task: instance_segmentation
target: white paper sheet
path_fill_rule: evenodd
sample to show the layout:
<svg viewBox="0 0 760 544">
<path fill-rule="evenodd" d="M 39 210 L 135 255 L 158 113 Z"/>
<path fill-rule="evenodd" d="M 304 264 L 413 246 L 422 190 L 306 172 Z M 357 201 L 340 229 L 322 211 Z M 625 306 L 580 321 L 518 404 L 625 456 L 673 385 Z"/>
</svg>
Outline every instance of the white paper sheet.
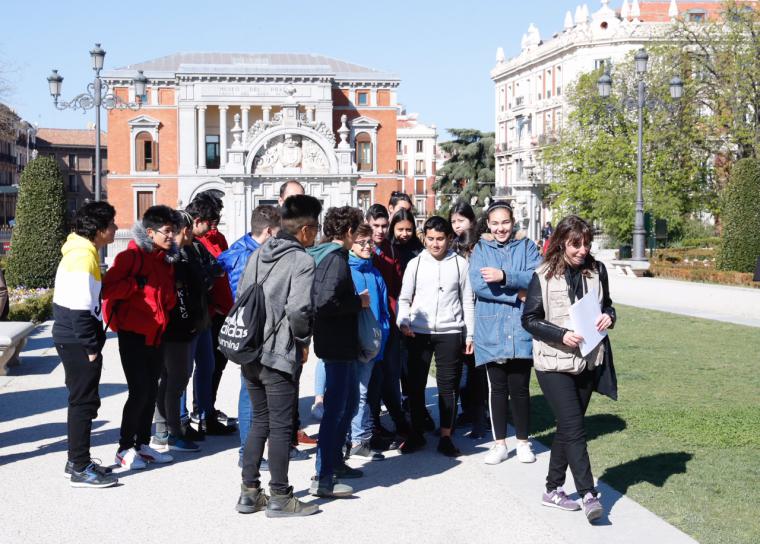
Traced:
<svg viewBox="0 0 760 544">
<path fill-rule="evenodd" d="M 595 323 L 601 312 L 598 296 L 595 289 L 591 289 L 582 299 L 578 300 L 571 306 L 569 310 L 574 332 L 582 336 L 584 340 L 580 344 L 581 353 L 584 357 L 594 349 L 604 338 L 607 334 L 607 331 L 599 332 L 596 328 Z"/>
</svg>

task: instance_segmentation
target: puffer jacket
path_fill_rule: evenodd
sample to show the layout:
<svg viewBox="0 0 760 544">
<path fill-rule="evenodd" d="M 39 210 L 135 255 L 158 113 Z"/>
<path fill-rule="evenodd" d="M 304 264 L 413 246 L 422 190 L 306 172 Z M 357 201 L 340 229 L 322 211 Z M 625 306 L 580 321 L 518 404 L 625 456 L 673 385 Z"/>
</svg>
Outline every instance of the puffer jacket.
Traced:
<svg viewBox="0 0 760 544">
<path fill-rule="evenodd" d="M 167 252 L 156 248 L 141 223 L 137 223 L 133 228 L 133 239 L 129 243 L 127 249 L 119 253 L 103 279 L 102 292 L 104 315 L 109 327 L 115 331 L 129 331 L 146 336 L 146 345 L 154 346 L 159 345 L 168 323 L 170 313 L 176 302 L 173 262 L 177 259 L 177 249 L 175 245 Z"/>
<path fill-rule="evenodd" d="M 245 270 L 248 259 L 261 245 L 247 233 L 235 242 L 218 256 L 217 260 L 224 269 L 228 277 L 231 291 L 234 298 L 237 294 L 237 286 L 240 278 Z"/>
<path fill-rule="evenodd" d="M 536 246 L 530 239 L 511 239 L 502 244 L 491 238 L 479 240 L 471 254 L 469 272 L 471 284 L 476 297 L 475 313 L 476 317 L 475 334 L 475 359 L 477 365 L 508 359 L 532 357 L 532 337 L 522 326 L 521 322 L 523 303 L 518 297 L 519 289 L 527 290 L 535 269 L 542 262 Z M 486 266 L 504 271 L 505 279 L 502 283 L 486 283 L 479 271 Z"/>
</svg>

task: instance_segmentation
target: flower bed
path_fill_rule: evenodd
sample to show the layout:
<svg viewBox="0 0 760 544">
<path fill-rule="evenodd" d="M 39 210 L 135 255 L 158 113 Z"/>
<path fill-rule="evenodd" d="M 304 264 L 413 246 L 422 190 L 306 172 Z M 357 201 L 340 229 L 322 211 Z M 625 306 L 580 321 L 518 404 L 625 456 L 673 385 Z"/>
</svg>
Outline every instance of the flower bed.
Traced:
<svg viewBox="0 0 760 544">
<path fill-rule="evenodd" d="M 52 318 L 52 307 L 53 289 L 36 289 L 16 288 L 14 289 L 9 289 L 9 300 L 10 304 L 9 321 L 30 321 L 38 323 Z"/>
<path fill-rule="evenodd" d="M 688 281 L 714 283 L 738 286 L 760 288 L 760 283 L 752 281 L 753 274 L 739 272 L 715 270 L 715 248 L 667 248 L 656 251 L 650 262 L 650 267 L 647 274 L 656 277 L 663 277 Z"/>
</svg>

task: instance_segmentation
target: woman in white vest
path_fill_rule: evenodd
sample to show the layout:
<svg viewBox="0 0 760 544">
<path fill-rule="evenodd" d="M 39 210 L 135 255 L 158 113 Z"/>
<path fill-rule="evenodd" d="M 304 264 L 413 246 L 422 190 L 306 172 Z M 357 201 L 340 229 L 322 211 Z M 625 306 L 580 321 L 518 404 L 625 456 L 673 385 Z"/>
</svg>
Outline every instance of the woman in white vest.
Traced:
<svg viewBox="0 0 760 544">
<path fill-rule="evenodd" d="M 474 314 L 474 299 L 469 280 L 467 261 L 449 249 L 454 232 L 449 222 L 437 215 L 426 220 L 424 227 L 425 250 L 409 262 L 404 274 L 398 304 L 397 324 L 408 343 L 409 395 L 412 424 L 412 430 L 401 448 L 401 453 L 412 453 L 425 445 L 424 433 L 426 409 L 425 391 L 431 360 L 435 356 L 440 418 L 440 436 L 438 451 L 447 456 L 455 457 L 460 453 L 451 439 L 457 408 L 457 394 L 465 354 L 473 354 Z"/>
<path fill-rule="evenodd" d="M 574 302 L 589 295 L 598 297 L 601 313 L 594 324 L 600 333 L 613 326 L 616 316 L 609 294 L 608 278 L 605 266 L 591 257 L 590 250 L 593 233 L 589 224 L 579 217 L 572 214 L 560 221 L 553 234 L 544 257 L 544 263 L 538 267 L 530 283 L 522 319 L 523 327 L 533 335 L 534 366 L 540 387 L 555 416 L 557 429 L 552 445 L 546 488 L 542 501 L 544 505 L 565 510 L 580 510 L 581 506 L 568 498 L 562 488 L 569 465 L 588 520 L 592 522 L 604 514 L 592 476 L 583 419 L 595 386 L 595 368 L 604 363 L 606 342 L 602 342 L 585 356 L 581 356 L 580 347 L 583 338 L 573 330 L 569 309 Z"/>
</svg>

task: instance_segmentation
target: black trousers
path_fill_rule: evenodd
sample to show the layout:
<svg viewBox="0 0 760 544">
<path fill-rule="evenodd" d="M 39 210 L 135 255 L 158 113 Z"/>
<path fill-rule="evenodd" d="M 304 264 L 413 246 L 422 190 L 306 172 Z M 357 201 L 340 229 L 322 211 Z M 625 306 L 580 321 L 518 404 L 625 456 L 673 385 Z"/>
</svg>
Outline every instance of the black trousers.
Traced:
<svg viewBox="0 0 760 544">
<path fill-rule="evenodd" d="M 435 355 L 440 421 L 441 428 L 453 428 L 457 410 L 457 399 L 463 364 L 463 343 L 461 334 L 423 334 L 415 333 L 415 337 L 408 338 L 409 355 L 408 362 L 408 375 L 409 397 L 413 432 L 423 434 L 426 411 L 425 390 L 432 358 Z"/>
<path fill-rule="evenodd" d="M 393 422 L 397 434 L 407 434 L 410 429 L 401 405 L 401 396 L 400 383 L 402 363 L 402 345 L 406 349 L 401 333 L 395 325 L 391 324 L 390 332 L 384 351 L 384 359 L 374 365 L 371 380 L 373 386 L 369 388 L 367 401 L 370 407 L 370 411 L 373 428 L 379 428 L 381 424 L 380 414 L 381 410 L 381 401 L 384 403 Z"/>
<path fill-rule="evenodd" d="M 527 440 L 529 435 L 530 419 L 530 399 L 529 386 L 532 363 L 532 359 L 512 359 L 503 364 L 491 363 L 486 364 L 486 370 L 489 388 L 489 402 L 492 430 L 494 440 L 501 440 L 506 439 L 508 410 L 508 400 L 512 412 L 512 416 L 516 431 L 516 438 L 520 440 Z"/>
<path fill-rule="evenodd" d="M 297 394 L 296 381 L 292 375 L 265 367 L 258 363 L 241 366 L 244 381 L 253 407 L 253 419 L 244 449 L 243 457 L 242 480 L 247 487 L 260 487 L 260 466 L 267 440 L 269 444 L 268 459 L 270 475 L 270 488 L 273 493 L 280 494 L 286 493 L 289 487 L 288 478 L 289 454 L 293 421 L 293 407 Z"/>
<path fill-rule="evenodd" d="M 224 323 L 226 315 L 216 314 L 212 319 L 212 341 L 215 363 L 214 371 L 212 377 L 212 406 L 216 408 L 217 395 L 223 372 L 228 362 L 226 358 L 218 349 L 218 341 L 219 333 Z M 197 410 L 197 407 L 193 408 Z"/>
<path fill-rule="evenodd" d="M 82 470 L 90 461 L 90 440 L 93 421 L 100 406 L 100 400 L 98 388 L 102 369 L 102 354 L 95 361 L 91 362 L 84 348 L 79 343 L 55 344 L 57 352 L 63 363 L 65 375 L 65 383 L 68 390 L 67 430 L 68 446 L 68 460 L 74 464 L 75 469 Z"/>
<path fill-rule="evenodd" d="M 295 386 L 295 397 L 293 403 L 292 425 L 291 436 L 291 443 L 294 447 L 298 445 L 298 441 L 297 434 L 301 426 L 299 410 L 300 384 L 300 379 L 302 372 L 303 365 L 297 366 L 296 374 L 294 378 Z"/>
<path fill-rule="evenodd" d="M 149 346 L 145 344 L 145 336 L 127 331 L 118 331 L 119 350 L 128 388 L 128 397 L 123 410 L 119 444 L 119 451 L 149 443 L 151 435 L 152 419 L 157 398 L 158 382 L 163 367 L 162 348 L 157 346 Z"/>
<path fill-rule="evenodd" d="M 163 433 L 168 432 L 174 436 L 179 437 L 183 435 L 180 414 L 180 399 L 188 384 L 191 373 L 193 360 L 192 344 L 190 341 L 182 342 L 166 341 L 163 346 L 163 366 L 158 387 L 156 407 L 154 418 L 157 433 Z"/>
<path fill-rule="evenodd" d="M 482 433 L 485 429 L 485 409 L 488 398 L 488 386 L 486 372 L 484 366 L 476 366 L 475 363 L 474 355 L 466 355 L 464 359 L 464 369 L 466 376 L 465 386 L 459 390 L 462 397 L 460 400 L 463 412 L 468 417 L 472 424 L 472 428 L 473 432 Z"/>
<path fill-rule="evenodd" d="M 546 372 L 536 371 L 537 378 L 544 395 L 552 410 L 558 427 L 551 448 L 550 462 L 546 485 L 547 493 L 565 484 L 566 471 L 569 465 L 578 493 L 582 497 L 588 492 L 595 492 L 594 484 L 587 447 L 586 436 L 583 419 L 594 388 L 594 371 L 587 370 L 577 375 L 560 372 Z"/>
</svg>

